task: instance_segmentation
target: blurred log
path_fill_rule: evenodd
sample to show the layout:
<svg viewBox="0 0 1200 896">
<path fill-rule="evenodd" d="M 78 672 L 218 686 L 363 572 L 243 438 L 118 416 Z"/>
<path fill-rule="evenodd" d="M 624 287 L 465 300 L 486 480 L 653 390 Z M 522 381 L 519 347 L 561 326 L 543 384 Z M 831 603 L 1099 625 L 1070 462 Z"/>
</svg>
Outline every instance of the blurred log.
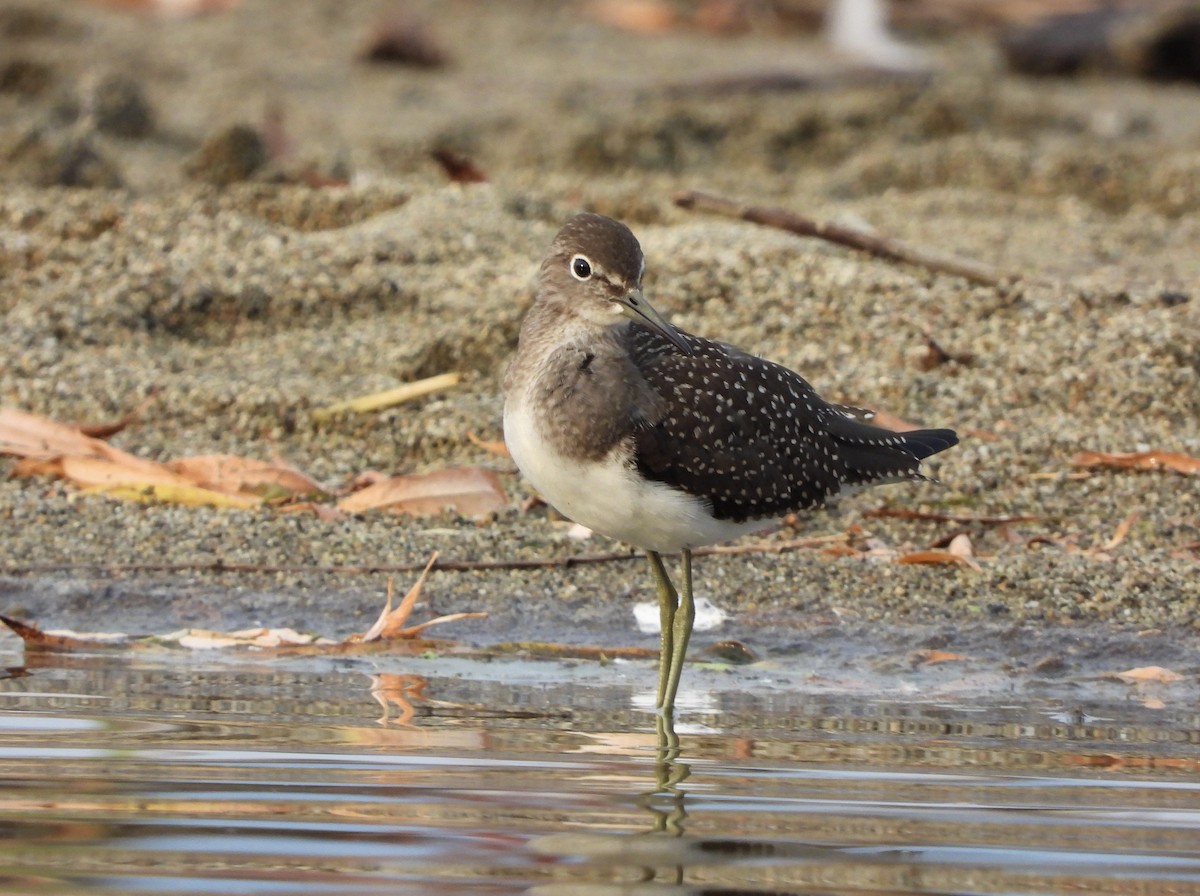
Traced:
<svg viewBox="0 0 1200 896">
<path fill-rule="evenodd" d="M 1012 71 L 1041 76 L 1068 76 L 1090 71 L 1122 73 L 1154 80 L 1200 82 L 1200 3 L 1187 3 L 1158 9 L 1100 8 L 1078 13 L 1049 16 L 1029 26 L 1010 30 L 1000 37 L 1000 46 Z"/>
</svg>

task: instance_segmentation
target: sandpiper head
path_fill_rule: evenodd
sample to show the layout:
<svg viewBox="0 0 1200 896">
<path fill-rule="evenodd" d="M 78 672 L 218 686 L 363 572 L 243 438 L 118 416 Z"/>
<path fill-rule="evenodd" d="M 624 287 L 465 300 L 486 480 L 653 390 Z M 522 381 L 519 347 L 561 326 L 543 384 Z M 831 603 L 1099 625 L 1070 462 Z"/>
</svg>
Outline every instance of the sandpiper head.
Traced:
<svg viewBox="0 0 1200 896">
<path fill-rule="evenodd" d="M 676 330 L 645 299 L 641 286 L 645 263 L 640 244 L 630 229 L 621 222 L 598 214 L 584 213 L 571 218 L 557 234 L 539 273 L 539 296 L 569 303 L 573 313 L 601 325 L 612 325 L 621 316 L 630 318 L 658 332 L 688 355 L 692 350 Z"/>
</svg>

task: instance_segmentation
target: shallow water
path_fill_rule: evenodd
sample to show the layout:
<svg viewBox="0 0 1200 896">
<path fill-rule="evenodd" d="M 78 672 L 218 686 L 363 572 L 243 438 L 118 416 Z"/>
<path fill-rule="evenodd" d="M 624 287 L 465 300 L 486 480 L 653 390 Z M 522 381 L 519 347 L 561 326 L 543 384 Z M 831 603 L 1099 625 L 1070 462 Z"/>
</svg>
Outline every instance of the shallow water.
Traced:
<svg viewBox="0 0 1200 896">
<path fill-rule="evenodd" d="M 747 688 L 692 693 L 678 723 L 680 758 L 661 753 L 652 716 L 639 707 L 654 672 L 647 663 L 610 668 L 387 657 L 364 660 L 175 659 L 169 654 L 22 658 L 19 652 L 6 656 L 10 677 L 0 682 L 0 889 L 7 893 L 605 894 L 978 893 L 1200 893 L 1200 715 L 1194 706 L 1150 709 L 1135 701 L 985 700 L 920 699 Z"/>
</svg>

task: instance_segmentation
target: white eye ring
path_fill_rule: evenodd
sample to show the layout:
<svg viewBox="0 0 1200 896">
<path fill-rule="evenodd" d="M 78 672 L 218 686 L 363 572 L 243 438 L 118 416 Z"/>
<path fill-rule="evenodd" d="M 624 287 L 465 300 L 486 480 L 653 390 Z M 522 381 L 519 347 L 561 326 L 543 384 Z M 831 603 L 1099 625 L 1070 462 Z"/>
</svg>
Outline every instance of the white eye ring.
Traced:
<svg viewBox="0 0 1200 896">
<path fill-rule="evenodd" d="M 570 269 L 573 276 L 580 281 L 587 281 L 592 277 L 593 273 L 592 265 L 589 259 L 585 256 L 581 254 L 577 254 L 572 257 L 570 264 Z"/>
</svg>

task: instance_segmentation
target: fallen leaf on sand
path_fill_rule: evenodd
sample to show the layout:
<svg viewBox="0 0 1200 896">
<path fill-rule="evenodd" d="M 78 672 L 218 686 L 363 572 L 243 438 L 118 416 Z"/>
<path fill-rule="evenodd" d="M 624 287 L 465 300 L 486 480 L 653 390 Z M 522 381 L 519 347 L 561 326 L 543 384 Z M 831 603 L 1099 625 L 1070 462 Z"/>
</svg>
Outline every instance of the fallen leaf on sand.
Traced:
<svg viewBox="0 0 1200 896">
<path fill-rule="evenodd" d="M 81 488 L 107 488 L 125 485 L 137 487 L 146 486 L 186 486 L 191 484 L 189 480 L 175 473 L 158 463 L 130 456 L 116 460 L 100 457 L 73 454 L 46 458 L 26 458 L 17 464 L 14 471 L 17 475 L 49 475 L 66 479 Z"/>
<path fill-rule="evenodd" d="M 967 655 L 936 649 L 920 649 L 912 652 L 909 657 L 913 665 L 932 665 L 941 663 L 962 661 L 967 659 Z"/>
<path fill-rule="evenodd" d="M 1160 666 L 1134 667 L 1123 672 L 1115 673 L 1115 677 L 1124 682 L 1132 684 L 1143 683 L 1169 683 L 1182 680 L 1183 676 L 1177 672 Z"/>
<path fill-rule="evenodd" d="M 449 510 L 468 517 L 481 517 L 503 509 L 509 502 L 495 472 L 476 466 L 449 468 L 425 474 L 392 477 L 368 486 L 341 499 L 337 505 L 339 509 L 352 513 L 381 509 L 417 515 L 439 513 Z"/>
<path fill-rule="evenodd" d="M 181 646 L 192 650 L 222 649 L 232 647 L 277 647 L 286 645 L 333 644 L 337 642 L 311 634 L 301 634 L 290 628 L 270 628 L 259 627 L 228 633 L 223 633 L 199 629 L 186 629 L 160 636 L 158 640 L 171 643 L 177 643 Z"/>
<path fill-rule="evenodd" d="M 1114 532 L 1113 536 L 1104 545 L 1099 548 L 1100 551 L 1110 551 L 1116 548 L 1124 541 L 1132 527 L 1140 515 L 1138 511 L 1132 511 L 1123 519 Z"/>
<path fill-rule="evenodd" d="M 61 423 L 41 415 L 6 407 L 0 409 L 0 453 L 23 457 L 46 459 L 66 455 L 107 459 L 119 463 L 146 462 L 110 445 L 101 439 L 84 434 L 79 427 Z"/>
<path fill-rule="evenodd" d="M 84 490 L 82 494 L 100 494 L 113 498 L 141 503 L 162 503 L 189 506 L 202 506 L 250 510 L 263 504 L 263 499 L 250 495 L 236 495 L 202 488 L 188 484 L 127 482 L 93 486 Z"/>
<path fill-rule="evenodd" d="M 866 422 L 879 427 L 895 432 L 906 432 L 916 430 L 921 427 L 884 410 L 875 410 Z"/>
<path fill-rule="evenodd" d="M 591 0 L 584 8 L 584 15 L 594 21 L 608 26 L 639 33 L 652 33 L 666 31 L 679 26 L 680 17 L 673 5 L 663 0 Z"/>
<path fill-rule="evenodd" d="M 1200 475 L 1200 458 L 1193 457 L 1180 452 L 1153 451 L 1130 453 L 1113 453 L 1090 451 L 1080 452 L 1071 460 L 1074 466 L 1122 469 L 1149 470 L 1170 470 L 1187 475 Z"/>
<path fill-rule="evenodd" d="M 123 633 L 78 633 L 64 630 L 54 631 L 44 631 L 36 626 L 5 616 L 0 615 L 0 621 L 21 638 L 27 649 L 58 651 L 67 651 L 103 647 L 121 646 L 130 640 L 130 636 Z"/>
<path fill-rule="evenodd" d="M 456 183 L 484 183 L 488 180 L 487 176 L 479 166 L 470 158 L 447 147 L 440 147 L 433 150 L 431 154 L 434 160 L 439 164 L 450 181 Z"/>
<path fill-rule="evenodd" d="M 907 565 L 953 565 L 964 566 L 979 571 L 980 567 L 968 557 L 959 555 L 946 550 L 930 549 L 907 553 L 896 558 L 895 562 Z"/>
<path fill-rule="evenodd" d="M 503 439 L 493 440 L 485 440 L 478 437 L 472 432 L 467 432 L 467 437 L 470 442 L 490 453 L 507 458 L 511 456 L 506 444 Z"/>
<path fill-rule="evenodd" d="M 188 17 L 201 14 L 225 12 L 239 6 L 240 0 L 90 0 L 95 5 L 124 10 L 159 14 L 168 17 Z"/>
<path fill-rule="evenodd" d="M 425 581 L 438 556 L 437 552 L 434 552 L 417 580 L 409 590 L 397 608 L 392 609 L 393 593 L 393 581 L 389 576 L 387 595 L 384 607 L 378 619 L 367 632 L 347 639 L 347 643 L 368 643 L 378 640 L 389 640 L 414 637 L 428 627 L 466 618 L 486 618 L 487 613 L 459 613 L 443 616 L 409 627 L 405 626 L 421 593 Z"/>
<path fill-rule="evenodd" d="M 319 494 L 327 493 L 322 486 L 306 474 L 296 468 L 281 462 L 271 462 L 225 454 L 183 457 L 164 464 L 167 468 L 185 477 L 187 481 L 199 487 L 229 494 L 251 494 L 266 498 Z"/>
<path fill-rule="evenodd" d="M 107 423 L 91 424 L 78 424 L 79 431 L 87 436 L 106 439 L 118 433 L 140 418 L 145 409 L 156 400 L 161 392 L 161 387 L 153 386 L 147 392 L 144 398 L 140 401 L 128 412 L 116 420 Z"/>
</svg>

